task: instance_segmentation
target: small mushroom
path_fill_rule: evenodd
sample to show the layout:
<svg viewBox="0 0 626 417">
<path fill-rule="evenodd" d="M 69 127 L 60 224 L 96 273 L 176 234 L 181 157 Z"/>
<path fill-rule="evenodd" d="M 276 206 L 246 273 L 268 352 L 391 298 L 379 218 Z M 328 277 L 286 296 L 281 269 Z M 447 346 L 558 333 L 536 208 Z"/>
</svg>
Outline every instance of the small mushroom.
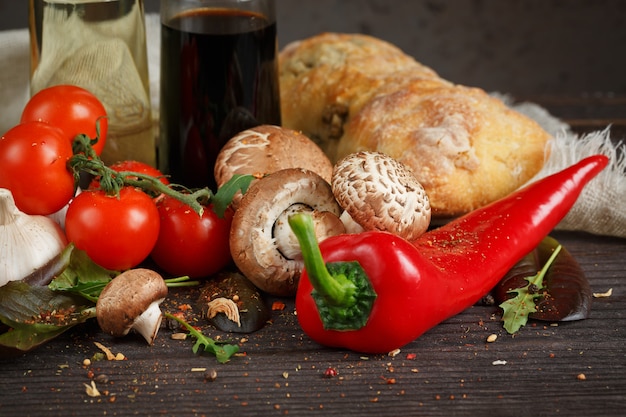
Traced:
<svg viewBox="0 0 626 417">
<path fill-rule="evenodd" d="M 247 174 L 254 175 L 258 178 L 277 171 L 288 168 L 303 168 L 313 171 L 330 183 L 333 167 L 332 163 L 317 144 L 304 135 L 294 130 L 272 125 L 261 125 L 243 131 L 230 139 L 222 148 L 218 154 L 214 168 L 214 174 L 218 187 L 227 182 L 234 174 Z M 234 197 L 232 207 L 237 209 L 241 196 L 241 192 Z"/>
<path fill-rule="evenodd" d="M 160 274 L 148 269 L 138 268 L 126 271 L 111 280 L 102 291 L 96 304 L 96 314 L 98 323 L 103 331 L 115 337 L 121 337 L 127 335 L 132 328 L 145 338 L 148 344 L 152 344 L 158 332 L 163 317 L 159 306 L 164 300 L 168 292 L 167 286 Z"/>
<path fill-rule="evenodd" d="M 213 325 L 223 332 L 250 333 L 259 330 L 270 320 L 271 312 L 264 298 L 256 286 L 240 272 L 225 270 L 217 274 L 202 287 L 196 304 L 204 317 Z"/>
<path fill-rule="evenodd" d="M 414 240 L 426 231 L 430 223 L 431 213 L 429 200 L 424 189 L 407 167 L 398 161 L 382 153 L 361 151 L 347 156 L 335 164 L 331 183 L 334 195 L 344 212 L 341 217 L 347 231 L 353 233 L 365 230 L 383 230 L 400 236 L 410 241 Z"/>
<path fill-rule="evenodd" d="M 287 216 L 294 211 L 304 211 L 312 213 L 316 223 L 316 234 L 319 242 L 329 236 L 344 233 L 345 229 L 339 218 L 341 210 L 334 197 L 329 183 L 317 174 L 309 170 L 298 168 L 290 168 L 277 171 L 253 183 L 244 195 L 234 216 L 231 227 L 230 244 L 231 254 L 236 265 L 243 274 L 261 290 L 273 295 L 288 296 L 295 294 L 300 275 L 304 266 L 297 240 L 289 228 Z"/>
</svg>

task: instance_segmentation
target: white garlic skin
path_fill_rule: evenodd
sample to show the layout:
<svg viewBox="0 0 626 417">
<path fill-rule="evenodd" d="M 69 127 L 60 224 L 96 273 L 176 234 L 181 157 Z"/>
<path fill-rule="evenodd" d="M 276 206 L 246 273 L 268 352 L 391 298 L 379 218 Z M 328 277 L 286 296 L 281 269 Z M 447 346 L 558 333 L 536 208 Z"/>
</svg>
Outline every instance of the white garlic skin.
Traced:
<svg viewBox="0 0 626 417">
<path fill-rule="evenodd" d="M 6 189 L 0 188 L 0 286 L 4 286 L 8 282 L 22 279 L 44 265 L 62 251 L 67 244 L 67 240 L 59 225 L 48 217 L 36 215 L 29 215 L 20 211 L 16 206 L 10 191 Z"/>
</svg>

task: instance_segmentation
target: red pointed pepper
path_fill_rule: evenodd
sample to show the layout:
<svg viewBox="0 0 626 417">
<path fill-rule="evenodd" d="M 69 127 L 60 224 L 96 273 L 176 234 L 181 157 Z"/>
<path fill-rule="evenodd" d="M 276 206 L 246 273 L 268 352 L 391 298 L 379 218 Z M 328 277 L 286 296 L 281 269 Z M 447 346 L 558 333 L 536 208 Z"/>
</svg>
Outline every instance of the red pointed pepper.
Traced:
<svg viewBox="0 0 626 417">
<path fill-rule="evenodd" d="M 504 198 L 426 233 L 412 243 L 389 233 L 376 231 L 330 237 L 318 246 L 314 234 L 310 232 L 306 215 L 293 215 L 289 221 L 301 244 L 305 265 L 296 297 L 296 308 L 301 329 L 312 339 L 323 345 L 368 353 L 387 353 L 410 342 L 439 323 L 471 306 L 492 289 L 514 264 L 537 246 L 568 212 L 587 182 L 606 166 L 608 158 L 599 154 L 585 159 L 567 169 L 538 181 Z"/>
</svg>

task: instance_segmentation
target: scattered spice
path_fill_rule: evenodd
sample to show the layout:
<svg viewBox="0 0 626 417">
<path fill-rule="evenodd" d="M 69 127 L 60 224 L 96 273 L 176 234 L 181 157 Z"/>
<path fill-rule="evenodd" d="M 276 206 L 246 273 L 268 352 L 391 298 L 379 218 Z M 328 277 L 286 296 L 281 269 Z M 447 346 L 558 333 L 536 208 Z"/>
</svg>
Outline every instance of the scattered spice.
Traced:
<svg viewBox="0 0 626 417">
<path fill-rule="evenodd" d="M 488 343 L 492 343 L 496 341 L 498 336 L 496 335 L 498 334 L 491 334 L 487 337 L 486 342 Z"/>
<path fill-rule="evenodd" d="M 274 311 L 282 311 L 286 307 L 284 302 L 280 301 L 273 301 L 271 309 Z"/>
<path fill-rule="evenodd" d="M 98 342 L 94 342 L 94 343 L 99 349 L 103 351 L 106 356 L 107 360 L 124 360 L 127 358 L 121 353 L 113 354 L 111 350 L 102 344 Z"/>
<path fill-rule="evenodd" d="M 606 292 L 600 293 L 593 293 L 593 297 L 596 298 L 606 298 L 611 296 L 612 294 L 612 288 L 609 288 Z"/>
<path fill-rule="evenodd" d="M 586 375 L 583 373 L 581 373 L 577 375 L 577 379 L 581 381 L 587 380 L 586 379 Z"/>
<path fill-rule="evenodd" d="M 391 351 L 388 354 L 388 356 L 393 357 L 397 356 L 401 351 L 400 349 L 395 349 Z"/>
<path fill-rule="evenodd" d="M 217 371 L 214 369 L 212 369 L 210 370 L 204 374 L 204 380 L 208 382 L 212 382 L 216 380 L 217 378 Z"/>
<path fill-rule="evenodd" d="M 84 384 L 85 388 L 86 394 L 91 397 L 98 397 L 101 395 L 99 391 L 96 386 L 95 382 L 91 380 L 91 384 Z"/>
<path fill-rule="evenodd" d="M 337 368 L 329 367 L 324 371 L 324 375 L 323 373 L 324 378 L 333 378 L 337 376 L 338 374 L 338 373 L 336 369 Z"/>
<path fill-rule="evenodd" d="M 108 383 L 109 379 L 109 377 L 105 374 L 100 374 L 94 377 L 94 381 L 97 383 L 104 384 Z"/>
</svg>

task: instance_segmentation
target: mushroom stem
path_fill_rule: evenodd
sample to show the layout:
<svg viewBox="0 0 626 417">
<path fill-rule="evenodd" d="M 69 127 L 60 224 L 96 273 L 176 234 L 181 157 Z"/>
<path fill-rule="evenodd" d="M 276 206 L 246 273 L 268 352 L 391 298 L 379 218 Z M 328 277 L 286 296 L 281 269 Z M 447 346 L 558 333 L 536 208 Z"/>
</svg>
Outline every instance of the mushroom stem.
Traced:
<svg viewBox="0 0 626 417">
<path fill-rule="evenodd" d="M 360 224 L 355 221 L 348 211 L 344 210 L 339 218 L 346 230 L 346 233 L 353 234 L 362 233 L 365 229 Z"/>
<path fill-rule="evenodd" d="M 164 299 L 158 300 L 151 303 L 148 307 L 142 314 L 138 316 L 131 328 L 136 331 L 144 337 L 148 344 L 152 345 L 158 333 L 162 319 L 162 313 L 160 309 L 160 304 L 163 300 Z"/>
<path fill-rule="evenodd" d="M 332 212 L 315 210 L 304 204 L 297 203 L 291 206 L 279 215 L 274 225 L 274 234 L 277 248 L 286 259 L 301 259 L 302 257 L 300 246 L 296 237 L 289 225 L 288 220 L 291 215 L 298 213 L 308 213 L 312 218 L 316 238 L 320 242 L 328 237 L 343 233 L 345 229 L 340 219 Z"/>
</svg>

